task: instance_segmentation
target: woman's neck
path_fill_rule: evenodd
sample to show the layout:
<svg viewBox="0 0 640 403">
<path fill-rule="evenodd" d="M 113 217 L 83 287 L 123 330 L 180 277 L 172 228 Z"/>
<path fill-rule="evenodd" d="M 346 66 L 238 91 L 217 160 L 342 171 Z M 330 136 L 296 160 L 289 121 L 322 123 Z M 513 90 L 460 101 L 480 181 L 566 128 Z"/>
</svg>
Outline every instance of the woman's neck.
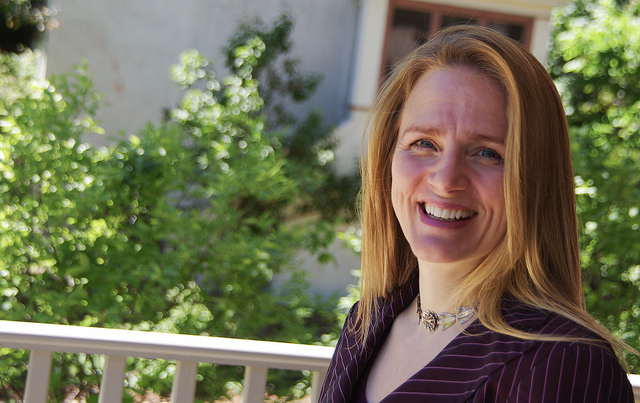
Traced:
<svg viewBox="0 0 640 403">
<path fill-rule="evenodd" d="M 426 309 L 438 312 L 448 312 L 457 309 L 455 298 L 460 287 L 466 276 L 476 268 L 479 262 L 434 263 L 419 261 L 419 285 L 422 309 Z"/>
</svg>

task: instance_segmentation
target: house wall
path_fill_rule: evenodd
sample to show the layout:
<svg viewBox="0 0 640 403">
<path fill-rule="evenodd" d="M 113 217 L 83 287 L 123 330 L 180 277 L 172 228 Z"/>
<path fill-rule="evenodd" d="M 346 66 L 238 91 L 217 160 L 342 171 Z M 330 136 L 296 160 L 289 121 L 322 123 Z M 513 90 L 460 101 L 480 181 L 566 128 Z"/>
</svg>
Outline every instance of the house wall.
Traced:
<svg viewBox="0 0 640 403">
<path fill-rule="evenodd" d="M 107 137 L 90 139 L 93 144 L 108 143 L 108 136 L 123 131 L 127 134 L 133 133 L 144 127 L 148 121 L 159 122 L 165 110 L 177 105 L 183 93 L 170 80 L 169 67 L 179 61 L 179 54 L 186 49 L 195 48 L 214 61 L 216 67 L 221 67 L 222 60 L 215 60 L 239 23 L 250 21 L 258 17 L 269 25 L 283 12 L 291 14 L 296 24 L 293 33 L 294 47 L 291 56 L 300 59 L 300 70 L 322 74 L 325 78 L 313 98 L 298 111 L 314 108 L 322 110 L 329 123 L 336 123 L 346 118 L 346 104 L 349 94 L 359 0 L 190 0 L 186 1 L 165 0 L 51 0 L 51 5 L 59 9 L 58 19 L 62 22 L 62 26 L 50 32 L 47 46 L 48 74 L 68 72 L 75 65 L 86 59 L 99 91 L 106 95 L 106 103 L 98 115 Z"/>
</svg>

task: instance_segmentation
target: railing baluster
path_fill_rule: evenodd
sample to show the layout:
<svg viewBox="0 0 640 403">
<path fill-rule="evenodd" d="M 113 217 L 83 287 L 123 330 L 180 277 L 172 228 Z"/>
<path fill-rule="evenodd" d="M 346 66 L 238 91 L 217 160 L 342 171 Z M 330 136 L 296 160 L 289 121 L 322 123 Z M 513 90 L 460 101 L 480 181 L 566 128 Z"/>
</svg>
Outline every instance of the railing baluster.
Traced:
<svg viewBox="0 0 640 403">
<path fill-rule="evenodd" d="M 28 371 L 25 392 L 25 402 L 30 403 L 46 403 L 48 399 L 48 392 L 51 369 L 52 356 L 52 352 L 35 351 L 31 350 L 30 353 Z"/>
<path fill-rule="evenodd" d="M 319 401 L 320 391 L 326 375 L 326 371 L 316 371 L 312 373 L 311 392 L 311 402 L 316 403 Z"/>
<path fill-rule="evenodd" d="M 193 403 L 195 396 L 196 382 L 198 366 L 198 362 L 192 362 L 178 361 L 176 365 L 176 371 L 173 382 L 171 396 L 171 403 Z"/>
<path fill-rule="evenodd" d="M 99 403 L 121 403 L 123 395 L 125 371 L 126 371 L 126 358 L 117 356 L 105 356 L 105 364 L 100 387 Z"/>
<path fill-rule="evenodd" d="M 252 403 L 264 401 L 265 390 L 268 368 L 252 366 L 245 366 L 245 372 L 243 394 L 243 403 Z"/>
</svg>

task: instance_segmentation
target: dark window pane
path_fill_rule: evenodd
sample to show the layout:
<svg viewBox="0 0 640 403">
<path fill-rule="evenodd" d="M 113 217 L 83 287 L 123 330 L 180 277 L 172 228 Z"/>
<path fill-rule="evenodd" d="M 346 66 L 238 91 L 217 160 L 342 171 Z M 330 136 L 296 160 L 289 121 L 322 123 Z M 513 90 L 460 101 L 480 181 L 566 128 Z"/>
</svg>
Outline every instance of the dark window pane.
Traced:
<svg viewBox="0 0 640 403">
<path fill-rule="evenodd" d="M 429 13 L 411 10 L 397 9 L 394 11 L 393 22 L 393 26 L 407 26 L 412 27 L 419 31 L 426 32 L 429 30 L 430 24 L 430 17 Z"/>
<path fill-rule="evenodd" d="M 413 50 L 418 45 L 424 42 L 429 31 L 431 17 L 429 13 L 410 10 L 396 9 L 393 15 L 392 26 L 389 33 L 387 48 L 387 53 L 385 59 L 385 75 L 389 69 Z"/>
<path fill-rule="evenodd" d="M 493 29 L 506 35 L 513 39 L 522 43 L 524 42 L 525 30 L 523 25 L 519 24 L 510 23 L 501 21 L 490 21 L 488 26 Z"/>
</svg>

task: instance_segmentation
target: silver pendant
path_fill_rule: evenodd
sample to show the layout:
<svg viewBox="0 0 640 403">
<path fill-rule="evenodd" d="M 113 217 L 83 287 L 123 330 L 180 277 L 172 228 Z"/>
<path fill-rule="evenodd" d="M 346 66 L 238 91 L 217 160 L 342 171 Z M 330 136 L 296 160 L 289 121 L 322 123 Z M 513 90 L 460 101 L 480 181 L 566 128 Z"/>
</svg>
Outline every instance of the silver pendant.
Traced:
<svg viewBox="0 0 640 403">
<path fill-rule="evenodd" d="M 438 329 L 439 325 L 439 321 L 438 316 L 435 312 L 427 310 L 427 311 L 422 314 L 421 320 L 427 331 L 433 332 L 434 331 Z"/>
<path fill-rule="evenodd" d="M 432 332 L 436 331 L 439 327 L 445 330 L 451 327 L 457 321 L 462 325 L 469 321 L 477 311 L 477 308 L 465 306 L 462 306 L 457 309 L 455 314 L 446 312 L 442 313 L 438 313 L 428 310 L 425 312 L 422 311 L 420 297 L 418 293 L 417 306 L 417 312 L 419 320 L 419 323 L 422 323 L 427 331 Z"/>
</svg>

